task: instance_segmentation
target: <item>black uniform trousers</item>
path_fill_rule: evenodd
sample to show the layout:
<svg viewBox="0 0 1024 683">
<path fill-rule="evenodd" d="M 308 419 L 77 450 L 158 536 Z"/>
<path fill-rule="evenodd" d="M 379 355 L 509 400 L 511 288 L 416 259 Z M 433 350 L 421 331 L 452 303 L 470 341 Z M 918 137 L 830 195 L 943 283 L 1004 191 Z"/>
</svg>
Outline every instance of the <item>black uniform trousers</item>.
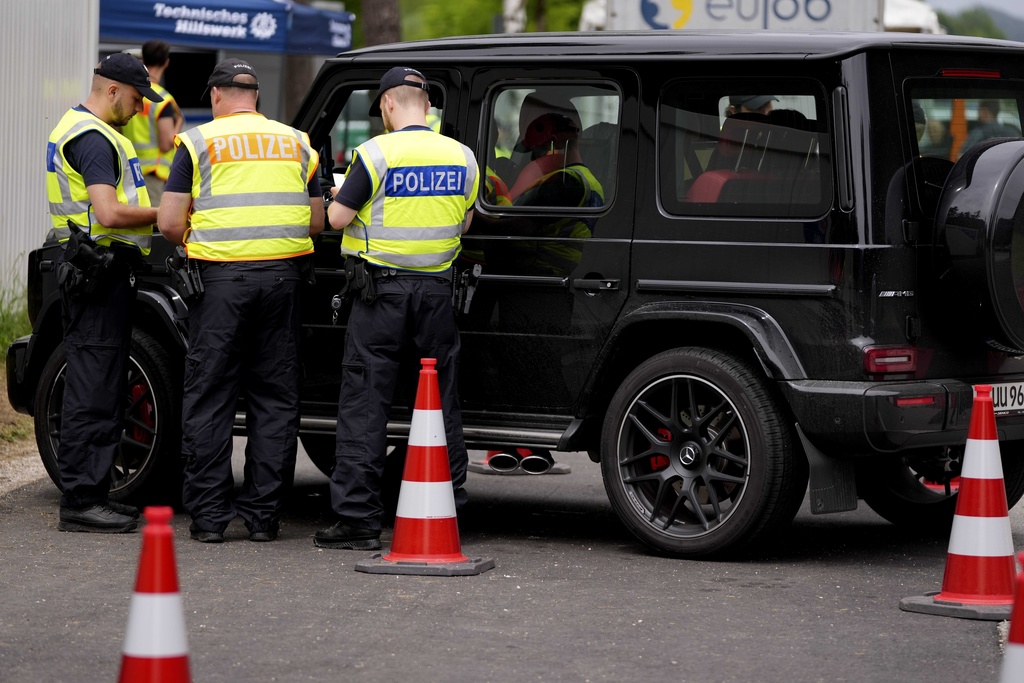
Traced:
<svg viewBox="0 0 1024 683">
<path fill-rule="evenodd" d="M 342 366 L 337 429 L 336 463 L 330 486 L 332 507 L 343 522 L 370 529 L 380 529 L 382 523 L 381 484 L 387 448 L 387 425 L 402 359 L 437 358 L 438 382 L 456 505 L 460 508 L 466 501 L 465 484 L 468 458 L 462 431 L 462 419 L 457 390 L 460 341 L 451 299 L 451 284 L 444 278 L 418 274 L 401 273 L 376 280 L 376 300 L 367 305 L 356 295 L 348 322 Z"/>
<path fill-rule="evenodd" d="M 92 294 L 70 295 L 63 285 L 60 290 L 66 360 L 60 441 L 56 452 L 62 492 L 61 505 L 75 509 L 107 501 L 112 467 L 118 452 L 127 402 L 127 370 L 131 339 L 131 312 L 135 294 L 134 278 L 128 264 L 115 262 Z M 61 260 L 58 269 L 73 268 Z"/>
<path fill-rule="evenodd" d="M 201 272 L 206 293 L 189 311 L 189 348 L 186 358 L 182 421 L 182 452 L 185 459 L 183 503 L 198 530 L 222 532 L 236 516 L 241 516 L 250 532 L 268 530 L 277 526 L 282 500 L 294 480 L 299 416 L 299 290 L 300 276 L 298 259 L 223 263 L 202 261 Z M 244 398 L 247 439 L 243 482 L 240 492 L 232 499 L 234 484 L 231 467 L 232 433 L 239 395 Z"/>
</svg>

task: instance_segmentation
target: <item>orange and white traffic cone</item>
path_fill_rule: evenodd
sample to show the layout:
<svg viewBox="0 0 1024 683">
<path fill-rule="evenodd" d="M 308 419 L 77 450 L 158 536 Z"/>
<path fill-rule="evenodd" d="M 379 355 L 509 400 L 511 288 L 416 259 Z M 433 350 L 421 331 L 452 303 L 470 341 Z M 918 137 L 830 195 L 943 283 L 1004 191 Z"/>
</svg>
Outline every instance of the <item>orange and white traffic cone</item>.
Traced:
<svg viewBox="0 0 1024 683">
<path fill-rule="evenodd" d="M 951 533 L 941 592 L 905 598 L 900 603 L 900 608 L 907 611 L 982 620 L 1004 620 L 1009 617 L 1013 601 L 1015 567 L 1013 542 L 1002 470 L 990 385 L 977 385 L 963 462 L 957 502 Z"/>
<path fill-rule="evenodd" d="M 1020 572 L 1016 579 L 1015 596 L 1010 625 L 1007 644 L 1005 649 L 1000 679 L 1001 683 L 1018 683 L 1024 680 L 1024 572 Z M 1017 556 L 1019 561 L 1024 567 L 1024 551 Z"/>
<path fill-rule="evenodd" d="M 423 359 L 411 425 L 405 466 L 400 490 L 391 550 L 385 555 L 376 554 L 369 559 L 356 564 L 355 570 L 371 573 L 437 575 L 449 576 L 478 574 L 495 566 L 494 559 L 467 558 L 461 550 L 436 368 L 436 359 Z"/>
<path fill-rule="evenodd" d="M 189 683 L 190 677 L 184 616 L 176 570 L 173 542 L 173 531 L 169 524 L 174 512 L 171 507 L 147 507 L 144 512 L 147 523 L 142 532 L 142 546 L 135 590 L 131 604 L 124 643 L 119 683 L 145 683 L 156 681 L 163 683 Z"/>
</svg>

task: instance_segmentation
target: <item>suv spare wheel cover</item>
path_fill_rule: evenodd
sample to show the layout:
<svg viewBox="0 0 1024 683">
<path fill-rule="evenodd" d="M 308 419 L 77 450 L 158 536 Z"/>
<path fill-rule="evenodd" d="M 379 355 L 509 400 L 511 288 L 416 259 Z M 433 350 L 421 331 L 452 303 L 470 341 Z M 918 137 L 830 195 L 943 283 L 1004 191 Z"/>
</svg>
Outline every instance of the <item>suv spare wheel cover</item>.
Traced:
<svg viewBox="0 0 1024 683">
<path fill-rule="evenodd" d="M 1000 343 L 1012 349 L 1024 349 L 1024 162 L 1024 140 L 1002 140 L 973 148 L 963 155 L 950 172 L 939 203 L 936 228 L 940 237 L 945 236 L 957 282 L 968 289 L 980 307 L 987 334 L 997 347 Z"/>
</svg>

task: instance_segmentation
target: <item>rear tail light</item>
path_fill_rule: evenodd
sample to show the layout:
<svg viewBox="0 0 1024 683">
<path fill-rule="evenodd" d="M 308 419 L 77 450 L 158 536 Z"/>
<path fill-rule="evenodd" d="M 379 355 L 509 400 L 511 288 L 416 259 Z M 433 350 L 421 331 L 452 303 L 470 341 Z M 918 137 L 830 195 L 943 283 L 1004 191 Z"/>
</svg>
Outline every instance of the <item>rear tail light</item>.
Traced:
<svg viewBox="0 0 1024 683">
<path fill-rule="evenodd" d="M 868 346 L 863 349 L 864 367 L 866 374 L 873 375 L 912 374 L 917 370 L 917 351 L 915 347 L 909 346 Z"/>
<path fill-rule="evenodd" d="M 898 407 L 909 407 L 935 405 L 936 401 L 936 398 L 932 396 L 923 396 L 919 397 L 903 397 L 895 399 L 895 405 Z"/>
<path fill-rule="evenodd" d="M 967 68 L 946 68 L 939 71 L 939 76 L 944 77 L 977 78 L 988 78 L 997 79 L 1002 78 L 1001 72 L 996 70 L 973 69 Z"/>
</svg>

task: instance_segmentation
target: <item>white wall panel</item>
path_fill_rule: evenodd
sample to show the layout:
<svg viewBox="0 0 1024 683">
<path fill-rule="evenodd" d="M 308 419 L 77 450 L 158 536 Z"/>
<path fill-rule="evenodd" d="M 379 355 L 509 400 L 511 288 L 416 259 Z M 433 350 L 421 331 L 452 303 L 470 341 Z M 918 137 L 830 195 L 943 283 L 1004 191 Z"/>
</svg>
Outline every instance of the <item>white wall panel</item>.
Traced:
<svg viewBox="0 0 1024 683">
<path fill-rule="evenodd" d="M 0 202 L 0 291 L 19 292 L 24 290 L 27 254 L 41 244 L 50 227 L 45 188 L 45 150 L 49 134 L 66 110 L 86 100 L 98 52 L 99 0 L 4 0 L 0 33 L 0 143 L 4 152 L 0 157 L 0 188 L 4 189 Z"/>
</svg>

